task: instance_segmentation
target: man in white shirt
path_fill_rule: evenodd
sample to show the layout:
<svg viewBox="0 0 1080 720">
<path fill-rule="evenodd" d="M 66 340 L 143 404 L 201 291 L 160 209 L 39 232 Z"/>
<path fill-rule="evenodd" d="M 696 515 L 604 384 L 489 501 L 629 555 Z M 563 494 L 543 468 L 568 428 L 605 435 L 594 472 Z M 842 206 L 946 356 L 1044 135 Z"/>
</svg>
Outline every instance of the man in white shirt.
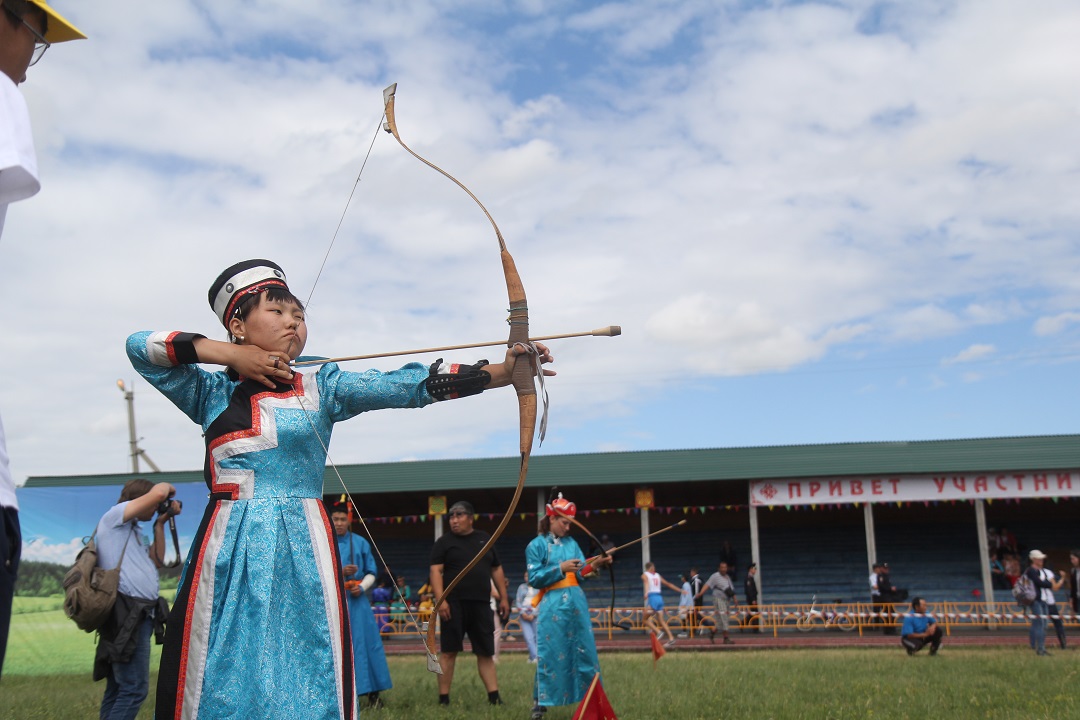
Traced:
<svg viewBox="0 0 1080 720">
<path fill-rule="evenodd" d="M 55 11 L 43 0 L 0 0 L 0 235 L 2 235 L 7 208 L 10 203 L 30 197 L 40 189 L 27 107 L 17 85 L 25 80 L 28 67 L 34 64 L 51 44 L 86 37 Z M 21 536 L 14 482 L 10 472 L 3 425 L 0 421 L 0 563 L 0 672 L 2 670 L 10 620 L 12 599 L 21 551 Z"/>
<path fill-rule="evenodd" d="M 1048 656 L 1045 646 L 1045 633 L 1048 620 L 1053 620 L 1057 632 L 1061 649 L 1066 649 L 1066 641 L 1063 624 L 1057 610 L 1054 592 L 1061 588 L 1066 578 L 1065 573 L 1061 571 L 1059 579 L 1051 570 L 1045 568 L 1046 555 L 1036 548 L 1029 553 L 1030 565 L 1023 573 L 1030 579 L 1037 590 L 1036 598 L 1031 607 L 1031 626 L 1029 632 L 1029 643 L 1039 656 Z"/>
<path fill-rule="evenodd" d="M 879 562 L 873 561 L 872 571 L 869 575 L 869 583 L 872 609 L 871 624 L 880 624 L 884 622 L 882 618 L 882 607 L 881 594 L 878 583 L 878 577 L 881 567 Z"/>
</svg>

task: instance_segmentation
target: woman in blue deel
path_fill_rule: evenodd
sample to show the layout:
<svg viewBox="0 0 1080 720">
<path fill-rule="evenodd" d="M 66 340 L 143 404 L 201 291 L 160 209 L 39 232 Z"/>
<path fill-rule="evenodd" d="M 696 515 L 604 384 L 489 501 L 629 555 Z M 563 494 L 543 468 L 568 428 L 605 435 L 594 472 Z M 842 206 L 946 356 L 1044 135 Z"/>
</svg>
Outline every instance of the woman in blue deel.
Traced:
<svg viewBox="0 0 1080 720">
<path fill-rule="evenodd" d="M 397 370 L 351 372 L 330 361 L 311 373 L 294 372 L 290 363 L 300 358 L 307 341 L 307 320 L 302 302 L 290 291 L 280 265 L 255 258 L 226 268 L 211 285 L 207 300 L 228 335 L 224 342 L 187 332 L 138 332 L 128 338 L 127 352 L 135 369 L 200 427 L 205 441 L 204 474 L 210 496 L 178 587 L 163 647 L 156 697 L 156 718 L 221 720 L 352 720 L 358 715 L 346 594 L 332 525 L 322 501 L 328 447 L 334 424 L 374 410 L 418 407 L 509 385 L 516 356 L 528 350 L 520 345 L 508 350 L 504 362 L 493 364 L 410 363 Z M 537 364 L 552 360 L 546 347 L 536 343 Z M 202 364 L 222 366 L 218 371 L 203 369 Z"/>
<path fill-rule="evenodd" d="M 547 707 L 578 703 L 583 699 L 593 679 L 600 671 L 587 600 L 579 584 L 582 579 L 596 575 L 599 568 L 611 563 L 611 557 L 600 557 L 587 564 L 585 557 L 575 540 L 569 536 L 572 518 L 576 516 L 576 506 L 560 494 L 557 499 L 547 505 L 546 513 L 540 524 L 540 534 L 528 544 L 526 556 L 529 585 L 540 590 L 534 602 L 537 607 L 537 664 L 532 717 L 536 719 L 542 717 Z"/>
</svg>

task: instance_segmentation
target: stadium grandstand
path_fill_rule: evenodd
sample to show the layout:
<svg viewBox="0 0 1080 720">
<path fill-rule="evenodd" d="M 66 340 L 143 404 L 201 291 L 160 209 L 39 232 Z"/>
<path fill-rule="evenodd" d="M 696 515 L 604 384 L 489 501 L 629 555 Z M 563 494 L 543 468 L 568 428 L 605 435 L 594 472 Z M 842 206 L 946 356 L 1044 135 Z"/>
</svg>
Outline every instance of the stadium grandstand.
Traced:
<svg viewBox="0 0 1080 720">
<path fill-rule="evenodd" d="M 763 604 L 808 602 L 814 594 L 822 601 L 867 602 L 869 569 L 875 560 L 888 561 L 894 584 L 935 602 L 994 598 L 987 561 L 987 529 L 1007 526 L 1022 547 L 1046 551 L 1055 567 L 1066 568 L 1069 549 L 1077 544 L 1076 521 L 1080 491 L 1080 435 L 653 451 L 534 456 L 531 461 L 527 489 L 497 547 L 513 590 L 524 572 L 524 553 L 552 485 L 577 502 L 580 520 L 597 536 L 606 534 L 619 546 L 686 518 L 687 524 L 620 552 L 614 565 L 619 607 L 641 605 L 640 568 L 649 559 L 673 583 L 695 565 L 705 577 L 717 568 L 721 544 L 728 541 L 736 557 L 736 586 L 740 591 L 747 564 L 757 562 Z M 493 531 L 510 502 L 517 476 L 518 458 L 485 458 L 349 465 L 326 469 L 325 500 L 336 500 L 347 490 L 363 520 L 354 529 L 373 538 L 394 575 L 403 575 L 414 590 L 426 581 L 430 545 L 446 526 L 438 508 L 463 498 L 477 509 L 476 528 Z M 88 501 L 86 493 L 123 485 L 135 475 L 30 477 L 19 491 L 29 543 L 50 541 L 32 527 L 38 505 L 81 534 L 95 523 L 104 505 Z M 206 490 L 202 471 L 151 474 L 188 491 L 184 518 L 189 538 L 201 516 Z M 592 605 L 607 605 L 611 590 L 606 580 L 588 586 Z M 577 537 L 587 553 L 591 542 Z"/>
</svg>

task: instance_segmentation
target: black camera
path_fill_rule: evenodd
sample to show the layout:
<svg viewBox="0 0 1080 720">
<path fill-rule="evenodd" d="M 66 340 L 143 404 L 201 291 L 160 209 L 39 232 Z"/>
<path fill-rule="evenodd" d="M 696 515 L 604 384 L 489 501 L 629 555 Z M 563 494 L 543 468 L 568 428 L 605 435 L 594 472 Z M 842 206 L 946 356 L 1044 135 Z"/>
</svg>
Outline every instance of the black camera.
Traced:
<svg viewBox="0 0 1080 720">
<path fill-rule="evenodd" d="M 159 515 L 169 515 L 170 513 L 171 503 L 175 501 L 178 507 L 178 513 L 182 506 L 182 501 L 171 498 L 161 502 L 156 511 Z"/>
</svg>

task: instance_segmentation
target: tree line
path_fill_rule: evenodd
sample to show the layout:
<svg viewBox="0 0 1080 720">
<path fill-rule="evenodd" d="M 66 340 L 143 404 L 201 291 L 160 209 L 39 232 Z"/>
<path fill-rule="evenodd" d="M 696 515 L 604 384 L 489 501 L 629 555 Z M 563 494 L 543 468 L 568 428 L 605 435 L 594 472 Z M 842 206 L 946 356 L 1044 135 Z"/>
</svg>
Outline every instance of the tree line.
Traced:
<svg viewBox="0 0 1080 720">
<path fill-rule="evenodd" d="M 22 561 L 19 565 L 18 575 L 15 587 L 15 595 L 27 597 L 44 597 L 63 594 L 63 579 L 68 569 L 68 566 L 48 562 L 32 561 Z"/>
</svg>

